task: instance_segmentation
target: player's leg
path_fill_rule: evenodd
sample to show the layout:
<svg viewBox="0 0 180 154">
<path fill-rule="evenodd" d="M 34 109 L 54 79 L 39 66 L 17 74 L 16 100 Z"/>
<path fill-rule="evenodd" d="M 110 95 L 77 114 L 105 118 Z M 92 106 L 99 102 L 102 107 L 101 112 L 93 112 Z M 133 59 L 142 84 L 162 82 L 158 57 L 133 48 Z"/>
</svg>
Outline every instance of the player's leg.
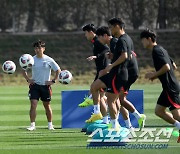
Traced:
<svg viewBox="0 0 180 154">
<path fill-rule="evenodd" d="M 105 93 L 106 92 L 102 91 L 100 93 L 100 110 L 103 117 L 103 123 L 108 124 L 109 122 L 108 116 L 107 113 L 107 108 L 108 110 L 107 103 L 107 96 L 106 98 Z"/>
<path fill-rule="evenodd" d="M 172 93 L 171 96 L 167 93 L 168 92 L 164 90 L 160 93 L 162 94 L 159 96 L 155 110 L 155 114 L 164 120 L 173 125 L 178 129 L 180 130 L 180 124 L 179 120 L 180 114 L 179 95 L 175 94 Z M 166 109 L 168 106 L 169 108 L 171 112 L 172 113 L 167 112 Z M 177 141 L 179 144 L 180 140 L 180 134 L 179 137 Z"/>
<path fill-rule="evenodd" d="M 180 143 L 180 109 L 175 109 L 170 112 L 172 113 L 174 118 L 176 121 L 174 124 L 175 127 L 179 129 L 179 136 L 177 140 L 177 143 Z"/>
<path fill-rule="evenodd" d="M 31 131 L 36 129 L 35 125 L 36 115 L 36 110 L 40 95 L 39 90 L 39 86 L 36 84 L 32 84 L 34 85 L 30 85 L 29 87 L 29 91 L 30 107 L 29 115 L 30 117 L 30 123 L 31 121 L 30 127 L 27 128 L 27 130 Z"/>
<path fill-rule="evenodd" d="M 52 122 L 52 110 L 50 104 L 50 102 L 48 101 L 43 101 L 43 105 L 45 109 L 47 119 L 48 123 L 48 129 L 50 130 L 54 130 L 54 128 Z"/>
<path fill-rule="evenodd" d="M 52 113 L 52 111 L 50 103 L 51 101 L 52 90 L 50 86 L 41 86 L 41 99 L 43 103 L 43 105 L 45 109 L 47 119 L 48 123 L 48 129 L 50 130 L 54 130 L 54 128 L 52 122 L 52 116 L 53 118 Z"/>
<path fill-rule="evenodd" d="M 124 104 L 124 101 L 122 101 L 122 96 L 125 94 L 121 94 L 125 92 L 121 91 L 119 95 L 121 100 L 121 104 L 120 112 L 121 113 L 126 125 L 126 127 L 130 129 L 131 127 L 132 129 L 132 125 L 130 121 L 129 114 L 128 110 L 122 105 L 123 102 Z"/>
<path fill-rule="evenodd" d="M 35 126 L 36 112 L 37 104 L 38 104 L 38 100 L 32 99 L 30 101 L 31 104 L 29 113 L 30 117 L 30 121 L 31 123 L 30 127 L 29 127 L 26 129 L 31 131 L 36 129 Z"/>
<path fill-rule="evenodd" d="M 129 117 L 129 113 L 127 109 L 122 106 L 121 105 L 120 112 L 121 113 L 125 123 L 127 129 L 128 127 L 128 129 L 132 128 L 132 125 Z"/>
<path fill-rule="evenodd" d="M 127 100 L 126 95 L 127 95 L 122 89 L 122 91 L 119 96 L 121 103 L 122 106 L 124 107 L 134 115 L 138 121 L 138 123 L 140 130 L 144 127 L 146 118 L 147 117 L 143 114 L 141 114 L 139 113 L 131 102 Z M 128 119 L 127 123 L 129 121 Z"/>
<path fill-rule="evenodd" d="M 30 113 L 30 120 L 31 122 L 35 122 L 36 116 L 36 110 L 38 102 L 38 100 L 34 100 L 34 99 L 30 101 L 31 103 L 30 110 L 29 115 Z"/>
<path fill-rule="evenodd" d="M 173 124 L 176 128 L 180 130 L 180 122 L 178 120 L 180 116 L 180 112 L 179 114 L 180 110 L 178 109 L 172 110 L 171 113 L 167 112 L 166 109 L 167 107 L 162 106 L 158 104 L 157 103 L 155 110 L 155 114 L 159 117 L 171 124 Z M 180 140 L 180 136 L 177 141 L 179 144 Z M 173 117 L 172 115 L 173 113 Z M 176 118 L 178 119 L 175 119 Z"/>
<path fill-rule="evenodd" d="M 179 95 L 177 98 L 177 103 L 176 100 L 176 95 L 172 94 L 171 95 L 171 99 L 170 96 L 165 90 L 163 90 L 160 95 L 158 99 L 157 104 L 155 110 L 155 114 L 164 120 L 171 124 L 174 124 L 176 120 L 175 119 L 174 117 L 176 117 L 176 119 L 180 119 L 178 118 L 179 114 L 178 112 L 179 112 L 178 106 L 180 107 L 178 103 L 179 103 Z M 169 108 L 170 109 L 171 113 L 167 112 L 166 109 L 168 106 Z M 175 115 L 172 115 L 173 114 Z"/>
<path fill-rule="evenodd" d="M 90 91 L 88 96 L 85 96 L 84 101 L 79 104 L 78 106 L 81 107 L 87 107 L 93 105 L 93 101 L 91 92 Z M 95 78 L 93 82 L 99 78 L 99 72 L 97 72 Z"/>
<path fill-rule="evenodd" d="M 175 119 L 173 118 L 172 114 L 166 111 L 166 109 L 167 107 L 157 104 L 155 108 L 155 114 L 162 119 L 171 124 L 174 124 L 175 123 Z"/>
<path fill-rule="evenodd" d="M 117 119 L 119 119 L 119 114 L 121 111 L 120 110 L 121 106 L 119 98 L 117 98 L 115 104 L 116 102 L 117 114 Z"/>
<path fill-rule="evenodd" d="M 119 128 L 118 115 L 117 117 L 118 113 L 116 103 L 117 97 L 118 99 L 118 94 L 114 94 L 114 93 L 107 92 L 107 100 L 109 111 L 110 116 L 111 120 L 112 128 L 116 130 L 119 130 L 120 126 Z"/>
<path fill-rule="evenodd" d="M 179 102 L 180 104 L 180 99 L 179 94 L 175 94 L 171 96 L 171 99 L 169 95 L 169 99 L 172 103 L 172 100 L 175 106 L 172 106 L 171 104 L 170 110 L 173 116 L 173 117 L 176 121 L 174 124 L 174 125 L 178 130 L 179 128 L 179 136 L 177 140 L 177 143 L 180 143 L 180 106 Z"/>
<path fill-rule="evenodd" d="M 146 118 L 146 115 L 144 114 L 140 114 L 136 109 L 132 103 L 128 100 L 127 99 L 127 95 L 130 88 L 132 84 L 136 81 L 138 76 L 132 76 L 131 78 L 130 76 L 128 80 L 121 90 L 123 92 L 121 93 L 120 94 L 121 105 L 124 107 L 135 116 L 138 121 L 138 123 L 140 130 L 144 127 Z M 131 121 L 129 120 L 125 122 Z"/>
<path fill-rule="evenodd" d="M 180 109 L 173 109 L 175 110 L 171 110 L 171 112 L 173 116 L 173 118 L 180 122 Z"/>
<path fill-rule="evenodd" d="M 93 122 L 97 120 L 102 119 L 102 115 L 100 111 L 100 89 L 102 88 L 106 88 L 106 85 L 99 79 L 95 80 L 91 85 L 91 93 L 93 97 L 93 101 L 94 105 L 93 104 L 94 109 L 94 113 L 91 117 L 90 119 L 86 120 L 86 122 L 91 123 L 89 122 Z"/>
</svg>

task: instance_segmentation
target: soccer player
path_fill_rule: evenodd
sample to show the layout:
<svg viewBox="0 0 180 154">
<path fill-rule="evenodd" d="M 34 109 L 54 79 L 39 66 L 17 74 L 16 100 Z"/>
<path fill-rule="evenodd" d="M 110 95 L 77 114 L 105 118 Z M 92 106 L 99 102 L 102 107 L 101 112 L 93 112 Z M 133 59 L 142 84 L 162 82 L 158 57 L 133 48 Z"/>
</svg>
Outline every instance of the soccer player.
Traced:
<svg viewBox="0 0 180 154">
<path fill-rule="evenodd" d="M 94 104 L 96 107 L 99 103 L 99 89 L 102 88 L 106 88 L 107 86 L 107 101 L 109 109 L 111 120 L 112 128 L 116 130 L 119 130 L 118 115 L 118 113 L 116 105 L 116 101 L 121 93 L 123 93 L 123 88 L 126 83 L 128 79 L 128 71 L 127 69 L 128 59 L 130 56 L 131 52 L 130 47 L 131 49 L 131 42 L 125 42 L 125 40 L 129 40 L 129 35 L 125 34 L 124 27 L 125 25 L 121 18 L 117 18 L 118 22 L 119 23 L 115 25 L 111 24 L 111 20 L 109 20 L 109 23 L 116 28 L 118 27 L 118 33 L 116 30 L 117 34 L 118 40 L 116 44 L 113 56 L 112 63 L 105 68 L 105 72 L 109 74 L 105 75 L 96 80 L 91 86 L 91 90 L 93 98 Z M 89 120 L 93 121 L 98 115 L 98 113 L 92 116 Z M 116 29 L 111 28 L 111 32 L 112 30 L 114 31 Z M 113 31 L 112 34 L 114 34 Z"/>
<path fill-rule="evenodd" d="M 97 37 L 98 35 L 98 39 L 102 44 L 106 44 L 110 47 L 110 51 L 111 52 L 107 53 L 108 58 L 111 59 L 112 59 L 116 44 L 118 40 L 117 38 L 111 36 L 109 28 L 105 26 L 101 26 L 103 27 L 99 27 L 96 32 Z M 125 122 L 127 128 L 132 128 L 132 125 L 129 118 L 129 114 L 127 110 L 128 109 L 126 109 L 122 106 L 120 106 L 120 102 L 118 99 L 116 102 L 117 110 L 119 113 L 119 110 L 122 115 Z"/>
<path fill-rule="evenodd" d="M 88 24 L 84 26 L 82 28 L 85 33 L 85 37 L 90 41 L 93 43 L 93 56 L 90 56 L 86 59 L 90 61 L 93 60 L 95 61 L 96 69 L 96 75 L 94 81 L 99 78 L 99 77 L 103 75 L 101 71 L 102 70 L 106 67 L 108 63 L 107 59 L 106 54 L 110 50 L 108 46 L 101 43 L 99 41 L 96 35 L 96 29 L 93 24 Z M 106 123 L 108 123 L 108 117 L 103 115 L 106 115 L 107 112 L 106 97 L 104 94 L 104 90 L 102 89 L 99 90 L 101 91 L 100 94 L 101 95 L 100 100 L 101 102 L 99 107 L 94 106 L 94 113 L 99 112 L 100 112 L 99 117 L 99 119 L 102 119 L 103 117 L 103 122 Z M 88 99 L 87 97 L 84 102 L 78 105 L 81 106 L 87 104 L 92 105 L 94 101 L 90 102 L 90 98 L 92 100 L 92 96 L 91 95 Z M 98 111 L 96 110 L 97 108 L 99 109 Z M 90 121 L 85 121 L 88 122 Z"/>
<path fill-rule="evenodd" d="M 135 108 L 133 104 L 126 99 L 126 95 L 127 95 L 131 85 L 135 82 L 138 77 L 138 66 L 136 56 L 134 52 L 133 42 L 131 41 L 132 42 L 131 51 L 132 49 L 131 53 L 128 65 L 127 64 L 128 72 L 128 80 L 126 84 L 123 88 L 124 88 L 124 92 L 123 96 L 120 96 L 121 101 L 121 105 L 125 107 L 127 109 L 137 118 L 139 124 L 140 130 L 144 125 L 145 119 L 145 115 L 139 113 Z M 115 45 L 116 45 L 115 42 L 117 42 L 117 39 L 112 37 L 110 34 L 109 28 L 107 27 L 101 27 L 97 29 L 97 34 L 102 43 L 106 44 L 110 44 L 110 48 L 112 53 L 110 54 L 113 54 Z M 132 125 L 131 125 L 128 112 L 124 110 L 122 106 L 121 108 L 121 112 L 125 121 L 127 129 L 128 128 L 132 128 Z M 116 20 L 115 18 L 110 21 L 114 24 L 118 24 L 117 19 Z M 113 32 L 116 34 L 114 30 Z M 114 20 L 116 21 L 113 21 Z"/>
<path fill-rule="evenodd" d="M 161 46 L 157 44 L 156 39 L 156 34 L 152 31 L 147 29 L 147 30 L 142 31 L 140 35 L 141 41 L 144 47 L 152 52 L 152 57 L 155 69 L 155 71 L 153 72 L 148 72 L 144 77 L 152 81 L 157 78 L 160 80 L 163 89 L 158 99 L 155 109 L 155 114 L 159 117 L 171 124 L 175 126 L 176 128 L 180 130 L 180 96 L 179 98 L 180 87 L 179 83 L 174 74 L 174 70 L 172 61 L 168 54 L 168 52 Z M 166 112 L 166 108 L 169 108 L 170 112 Z M 180 136 L 177 141 L 180 142 Z"/>
<path fill-rule="evenodd" d="M 33 46 L 36 54 L 37 55 L 33 56 L 34 60 L 34 64 L 32 67 L 32 78 L 29 77 L 26 71 L 23 71 L 23 75 L 29 84 L 29 97 L 31 105 L 29 115 L 30 113 L 30 119 L 31 123 L 30 127 L 27 128 L 27 130 L 32 131 L 36 129 L 35 124 L 36 114 L 36 110 L 39 99 L 43 102 L 43 105 L 45 109 L 48 122 L 48 129 L 50 130 L 54 130 L 54 128 L 52 122 L 52 110 L 50 104 L 52 91 L 51 89 L 51 85 L 53 85 L 57 79 L 60 72 L 61 71 L 60 68 L 56 62 L 50 57 L 44 54 L 45 48 L 45 43 L 39 40 L 40 41 L 35 42 Z M 54 77 L 51 81 L 50 79 L 51 73 L 51 69 L 56 72 L 55 73 Z"/>
</svg>

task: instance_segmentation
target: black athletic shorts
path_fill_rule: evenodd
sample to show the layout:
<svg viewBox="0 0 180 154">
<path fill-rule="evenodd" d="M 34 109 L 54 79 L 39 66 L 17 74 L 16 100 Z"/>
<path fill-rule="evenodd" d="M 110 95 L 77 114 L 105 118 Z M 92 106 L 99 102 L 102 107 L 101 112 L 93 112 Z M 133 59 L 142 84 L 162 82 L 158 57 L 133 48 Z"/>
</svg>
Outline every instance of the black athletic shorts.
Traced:
<svg viewBox="0 0 180 154">
<path fill-rule="evenodd" d="M 124 89 L 125 93 L 129 93 L 128 92 L 132 84 L 137 80 L 138 76 L 133 76 L 129 78 L 128 79 L 128 80 L 124 86 Z"/>
<path fill-rule="evenodd" d="M 95 77 L 94 80 L 94 81 L 98 79 L 99 75 L 99 72 L 97 72 Z"/>
<path fill-rule="evenodd" d="M 180 108 L 180 98 L 178 93 L 171 93 L 164 90 L 163 90 L 160 95 L 158 99 L 157 104 L 162 105 L 160 106 L 168 107 L 170 111 L 175 109 Z"/>
<path fill-rule="evenodd" d="M 106 86 L 107 87 L 106 90 L 108 92 L 116 94 L 120 94 L 119 93 L 123 88 L 127 81 L 120 80 L 117 74 L 114 74 L 114 75 L 110 73 L 107 74 L 99 78 Z"/>
<path fill-rule="evenodd" d="M 43 101 L 47 102 L 51 101 L 51 97 L 52 93 L 51 87 L 48 85 L 44 85 L 32 84 L 34 85 L 29 85 L 29 97 L 30 101 L 32 99 L 39 100 L 39 98 Z"/>
</svg>

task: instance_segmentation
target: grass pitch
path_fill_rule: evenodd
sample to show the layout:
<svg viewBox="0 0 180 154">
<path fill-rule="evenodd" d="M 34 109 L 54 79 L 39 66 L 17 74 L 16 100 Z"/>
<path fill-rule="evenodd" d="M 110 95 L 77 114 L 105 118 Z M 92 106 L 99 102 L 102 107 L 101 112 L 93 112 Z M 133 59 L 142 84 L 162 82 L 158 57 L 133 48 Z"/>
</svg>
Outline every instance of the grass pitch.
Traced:
<svg viewBox="0 0 180 154">
<path fill-rule="evenodd" d="M 34 153 L 42 154 L 40 153 L 47 154 L 64 153 L 68 154 L 75 153 L 81 154 L 82 153 L 104 153 L 130 153 L 128 154 L 137 153 L 156 153 L 161 154 L 173 152 L 173 154 L 179 153 L 180 148 L 180 144 L 176 143 L 176 137 L 171 136 L 167 149 L 87 149 L 87 136 L 80 132 L 80 129 L 61 129 L 61 99 L 60 94 L 61 90 L 67 90 L 88 89 L 90 86 L 75 86 L 71 85 L 65 86 L 58 84 L 52 87 L 53 91 L 52 101 L 53 117 L 53 122 L 55 126 L 56 130 L 54 131 L 49 131 L 47 128 L 47 123 L 45 114 L 43 106 L 41 102 L 39 102 L 37 110 L 37 118 L 36 120 L 37 130 L 32 132 L 27 131 L 26 128 L 29 124 L 29 102 L 27 93 L 28 91 L 28 86 L 0 86 L 0 109 L 1 107 L 0 116 L 0 154 L 7 154 L 5 153 L 14 154 L 36 154 Z M 146 127 L 171 127 L 167 123 L 155 116 L 154 111 L 157 99 L 161 91 L 161 87 L 158 83 L 154 85 L 134 85 L 132 89 L 144 89 L 144 101 L 145 113 L 147 116 Z"/>
</svg>

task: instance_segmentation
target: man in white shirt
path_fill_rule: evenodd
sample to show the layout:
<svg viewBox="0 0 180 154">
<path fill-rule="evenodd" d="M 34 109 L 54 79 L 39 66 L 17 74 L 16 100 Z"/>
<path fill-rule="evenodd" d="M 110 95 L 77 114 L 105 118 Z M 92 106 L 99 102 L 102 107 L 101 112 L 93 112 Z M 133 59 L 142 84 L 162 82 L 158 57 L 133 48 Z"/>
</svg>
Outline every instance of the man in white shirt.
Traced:
<svg viewBox="0 0 180 154">
<path fill-rule="evenodd" d="M 50 130 L 54 130 L 54 128 L 52 122 L 52 110 L 50 104 L 52 92 L 51 87 L 51 85 L 55 83 L 61 70 L 58 64 L 50 57 L 44 54 L 45 48 L 45 43 L 39 40 L 38 42 L 35 42 L 33 46 L 36 54 L 33 58 L 34 58 L 34 64 L 32 67 L 32 78 L 29 77 L 26 71 L 23 71 L 23 75 L 29 84 L 29 97 L 31 105 L 29 114 L 30 116 L 31 125 L 27 128 L 30 132 L 31 131 L 36 129 L 35 125 L 36 113 L 37 104 L 40 98 L 43 103 L 45 109 L 48 122 L 48 129 Z M 51 80 L 50 81 L 51 72 L 51 68 L 54 72 L 55 70 L 55 75 L 53 79 Z"/>
</svg>

